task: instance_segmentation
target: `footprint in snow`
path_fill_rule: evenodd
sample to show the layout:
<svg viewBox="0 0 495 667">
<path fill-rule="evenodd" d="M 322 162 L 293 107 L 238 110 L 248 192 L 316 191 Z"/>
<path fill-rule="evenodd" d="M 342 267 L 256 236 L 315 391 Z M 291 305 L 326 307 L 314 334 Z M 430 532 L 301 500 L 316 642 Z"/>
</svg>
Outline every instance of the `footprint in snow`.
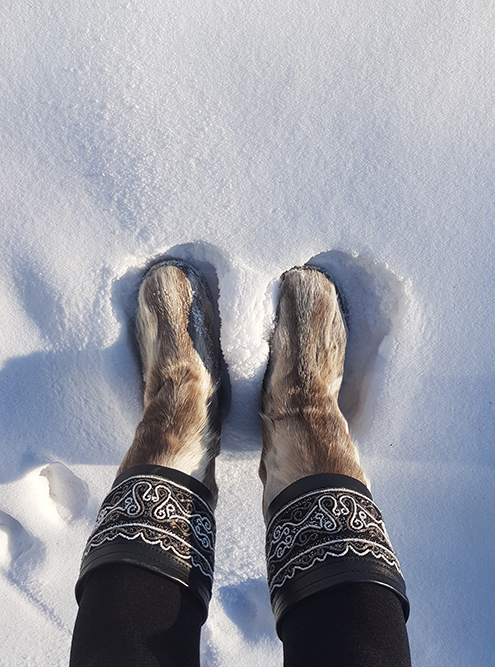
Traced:
<svg viewBox="0 0 495 667">
<path fill-rule="evenodd" d="M 57 511 L 61 518 L 68 522 L 76 520 L 82 516 L 86 509 L 90 495 L 88 485 L 71 471 L 67 466 L 60 462 L 56 462 L 48 465 L 41 470 L 39 474 L 48 480 L 49 496 L 55 505 Z"/>
<path fill-rule="evenodd" d="M 22 561 L 32 550 L 35 544 L 35 538 L 23 527 L 21 523 L 5 511 L 0 510 L 0 567 L 6 569 L 11 567 L 17 563 Z"/>
</svg>

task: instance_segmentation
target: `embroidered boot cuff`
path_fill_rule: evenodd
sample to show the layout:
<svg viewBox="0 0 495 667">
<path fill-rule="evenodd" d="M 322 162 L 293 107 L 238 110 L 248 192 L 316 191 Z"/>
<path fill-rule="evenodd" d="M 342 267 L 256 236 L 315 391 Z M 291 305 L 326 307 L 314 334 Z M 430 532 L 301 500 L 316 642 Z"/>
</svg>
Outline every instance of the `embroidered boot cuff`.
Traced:
<svg viewBox="0 0 495 667">
<path fill-rule="evenodd" d="M 204 620 L 206 620 L 213 582 L 215 531 L 215 522 L 212 509 L 213 501 L 211 493 L 201 482 L 175 469 L 152 465 L 140 465 L 128 469 L 118 476 L 100 509 L 93 532 L 89 538 L 83 555 L 79 579 L 76 585 L 76 597 L 79 603 L 87 574 L 96 568 L 106 563 L 126 563 L 150 570 L 187 586 L 198 596 L 204 607 Z"/>
<path fill-rule="evenodd" d="M 409 604 L 399 563 L 391 545 L 380 511 L 374 503 L 367 487 L 356 479 L 342 475 L 325 473 L 302 478 L 283 490 L 272 502 L 267 511 L 266 551 L 269 589 L 272 606 L 278 628 L 283 615 L 296 603 L 313 594 L 332 587 L 352 582 L 371 582 L 386 586 L 394 591 L 401 602 L 406 620 L 409 613 Z"/>
</svg>

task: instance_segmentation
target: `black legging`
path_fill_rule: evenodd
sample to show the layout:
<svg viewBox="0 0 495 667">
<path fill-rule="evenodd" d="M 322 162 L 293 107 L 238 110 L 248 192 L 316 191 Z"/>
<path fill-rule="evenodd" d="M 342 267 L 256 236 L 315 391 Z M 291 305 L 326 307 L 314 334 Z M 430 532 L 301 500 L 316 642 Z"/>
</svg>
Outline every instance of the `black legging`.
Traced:
<svg viewBox="0 0 495 667">
<path fill-rule="evenodd" d="M 138 567 L 122 564 L 101 566 L 90 574 L 85 585 L 75 626 L 71 654 L 71 667 L 198 667 L 202 609 L 198 599 L 185 586 Z M 368 583 L 352 583 L 323 591 L 303 600 L 288 611 L 282 622 L 280 632 L 284 649 L 284 667 L 409 667 L 411 663 L 403 611 L 397 596 L 384 586 Z"/>
</svg>

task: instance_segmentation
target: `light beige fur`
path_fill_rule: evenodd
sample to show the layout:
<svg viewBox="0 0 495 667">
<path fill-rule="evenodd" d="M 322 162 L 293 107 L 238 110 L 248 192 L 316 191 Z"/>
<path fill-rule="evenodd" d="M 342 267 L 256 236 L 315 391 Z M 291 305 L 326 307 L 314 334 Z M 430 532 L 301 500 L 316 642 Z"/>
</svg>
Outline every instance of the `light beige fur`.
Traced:
<svg viewBox="0 0 495 667">
<path fill-rule="evenodd" d="M 270 356 L 262 393 L 262 429 L 263 447 L 259 474 L 264 485 L 264 512 L 274 497 L 290 484 L 303 477 L 324 472 L 344 474 L 368 483 L 360 465 L 358 453 L 350 437 L 347 423 L 338 406 L 338 396 L 343 374 L 346 340 L 346 333 L 334 285 L 324 274 L 314 268 L 302 267 L 293 269 L 282 275 L 275 327 L 270 343 Z"/>
<path fill-rule="evenodd" d="M 137 335 L 142 361 L 145 385 L 143 417 L 137 428 L 134 440 L 121 465 L 118 474 L 131 466 L 143 464 L 154 464 L 175 468 L 202 481 L 212 492 L 216 502 L 217 492 L 214 469 L 220 441 L 220 418 L 218 400 L 219 379 L 218 352 L 213 323 L 213 308 L 204 284 L 197 274 L 186 265 L 158 265 L 148 273 L 140 289 L 137 319 Z"/>
</svg>

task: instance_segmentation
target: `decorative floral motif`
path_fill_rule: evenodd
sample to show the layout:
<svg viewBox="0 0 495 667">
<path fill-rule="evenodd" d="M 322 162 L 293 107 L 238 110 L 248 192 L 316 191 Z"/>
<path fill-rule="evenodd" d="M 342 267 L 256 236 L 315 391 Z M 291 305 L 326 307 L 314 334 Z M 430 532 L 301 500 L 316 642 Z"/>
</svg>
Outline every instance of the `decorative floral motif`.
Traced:
<svg viewBox="0 0 495 667">
<path fill-rule="evenodd" d="M 202 498 L 190 490 L 170 480 L 154 475 L 139 475 L 123 481 L 108 494 L 103 503 L 97 518 L 95 528 L 89 539 L 83 556 L 83 560 L 92 549 L 106 542 L 121 538 L 128 540 L 141 540 L 151 545 L 155 545 L 164 551 L 171 552 L 179 559 L 200 570 L 206 576 L 213 582 L 215 524 L 212 511 Z"/>
<path fill-rule="evenodd" d="M 309 569 L 317 562 L 322 562 L 329 558 L 337 558 L 349 555 L 374 558 L 387 564 L 401 575 L 400 566 L 392 547 L 380 512 L 374 502 L 362 494 L 348 489 L 327 488 L 306 493 L 286 505 L 273 516 L 267 528 L 267 550 L 268 580 L 270 592 L 281 586 L 298 572 Z"/>
</svg>

